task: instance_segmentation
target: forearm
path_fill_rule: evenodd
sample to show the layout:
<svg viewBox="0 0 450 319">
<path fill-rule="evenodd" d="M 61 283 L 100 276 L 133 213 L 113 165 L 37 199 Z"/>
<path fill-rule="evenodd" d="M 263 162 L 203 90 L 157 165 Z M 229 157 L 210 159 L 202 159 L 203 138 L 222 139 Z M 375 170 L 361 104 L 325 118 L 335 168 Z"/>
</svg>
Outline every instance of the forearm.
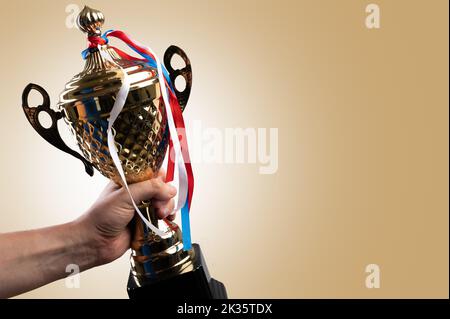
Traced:
<svg viewBox="0 0 450 319">
<path fill-rule="evenodd" d="M 74 222 L 42 229 L 19 232 L 0 234 L 0 298 L 10 297 L 36 288 L 67 276 L 66 270 L 68 265 L 74 264 L 80 267 L 80 271 L 110 262 L 120 257 L 130 248 L 131 234 L 128 226 L 133 217 L 135 212 L 128 193 L 111 181 L 94 205 Z M 156 178 L 130 185 L 130 189 L 136 202 L 152 199 L 152 203 L 157 207 L 159 218 L 165 218 L 173 209 L 174 205 L 173 198 L 176 194 L 176 189 L 163 181 L 165 174 L 161 171 Z"/>
<path fill-rule="evenodd" d="M 81 271 L 96 266 L 98 262 L 98 253 L 95 247 L 83 230 L 77 221 L 69 223 L 36 230 L 0 234 L 0 297 L 5 298 L 13 296 L 36 288 L 67 276 L 66 269 L 67 265 L 72 264 L 78 265 Z"/>
</svg>

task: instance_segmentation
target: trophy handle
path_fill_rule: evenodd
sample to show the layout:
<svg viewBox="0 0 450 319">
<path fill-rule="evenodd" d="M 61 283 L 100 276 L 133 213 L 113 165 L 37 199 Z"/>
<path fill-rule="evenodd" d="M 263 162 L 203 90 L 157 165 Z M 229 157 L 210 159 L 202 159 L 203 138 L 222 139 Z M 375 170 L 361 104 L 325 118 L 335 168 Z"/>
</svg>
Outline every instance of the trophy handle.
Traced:
<svg viewBox="0 0 450 319">
<path fill-rule="evenodd" d="M 93 176 L 94 172 L 92 164 L 79 154 L 67 146 L 60 136 L 57 125 L 57 121 L 62 118 L 62 111 L 55 111 L 50 108 L 50 99 L 48 93 L 41 86 L 30 83 L 25 88 L 22 95 L 22 105 L 25 115 L 32 126 L 39 134 L 42 137 L 48 142 L 59 149 L 69 154 L 82 161 L 85 167 L 85 170 L 88 175 Z M 28 96 L 33 89 L 39 92 L 43 98 L 43 104 L 36 107 L 29 107 L 28 102 Z M 50 127 L 46 128 L 41 124 L 38 117 L 41 112 L 45 112 L 50 116 L 52 123 Z"/>
<path fill-rule="evenodd" d="M 176 46 L 172 45 L 164 52 L 164 64 L 168 70 L 169 76 L 173 85 L 178 101 L 183 112 L 189 99 L 192 83 L 192 70 L 191 66 L 190 61 L 185 52 L 180 48 Z M 171 60 L 174 55 L 178 55 L 184 60 L 185 64 L 185 68 L 175 70 L 171 64 Z M 175 79 L 181 75 L 185 79 L 186 85 L 185 89 L 181 92 L 176 88 L 175 83 Z"/>
</svg>

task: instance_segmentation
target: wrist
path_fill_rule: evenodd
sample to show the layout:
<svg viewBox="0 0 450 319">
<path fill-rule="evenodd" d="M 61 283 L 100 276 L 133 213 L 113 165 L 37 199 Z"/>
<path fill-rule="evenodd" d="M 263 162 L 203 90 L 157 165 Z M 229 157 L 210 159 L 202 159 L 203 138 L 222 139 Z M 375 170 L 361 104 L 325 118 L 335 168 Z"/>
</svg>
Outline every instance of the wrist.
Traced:
<svg viewBox="0 0 450 319">
<path fill-rule="evenodd" d="M 91 228 L 94 228 L 86 220 L 78 219 L 67 224 L 68 231 L 71 235 L 73 244 L 73 260 L 77 261 L 76 264 L 79 265 L 81 270 L 85 270 L 91 268 L 104 264 L 101 252 L 102 252 L 105 245 L 100 238 L 97 237 L 95 231 Z"/>
<path fill-rule="evenodd" d="M 73 222 L 78 231 L 80 238 L 84 238 L 82 245 L 85 247 L 88 254 L 92 255 L 93 260 L 90 259 L 91 267 L 93 267 L 109 263 L 121 256 L 129 246 L 129 238 L 126 242 L 126 247 L 124 247 L 124 237 L 127 237 L 127 231 L 125 230 L 114 235 L 104 229 L 99 224 L 97 220 L 96 222 L 95 215 L 90 210 L 88 212 Z"/>
</svg>

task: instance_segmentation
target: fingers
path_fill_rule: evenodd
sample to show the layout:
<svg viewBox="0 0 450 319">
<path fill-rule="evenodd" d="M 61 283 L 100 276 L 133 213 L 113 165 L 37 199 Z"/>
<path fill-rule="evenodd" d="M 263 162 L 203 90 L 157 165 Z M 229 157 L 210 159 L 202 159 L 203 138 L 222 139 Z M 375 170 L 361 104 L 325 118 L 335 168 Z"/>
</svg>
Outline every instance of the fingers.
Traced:
<svg viewBox="0 0 450 319">
<path fill-rule="evenodd" d="M 161 169 L 158 171 L 157 178 L 159 178 L 163 181 L 165 181 L 166 173 L 164 169 Z"/>
<path fill-rule="evenodd" d="M 162 219 L 167 217 L 168 216 L 173 212 L 175 204 L 173 199 L 171 199 L 166 201 L 160 200 L 153 200 L 152 203 L 153 206 L 156 210 L 158 217 Z"/>
<path fill-rule="evenodd" d="M 148 200 L 152 200 L 168 201 L 176 195 L 176 188 L 169 184 L 164 183 L 160 178 L 155 178 L 153 179 L 129 185 L 129 187 L 134 199 L 137 203 Z M 123 195 L 128 197 L 126 190 L 123 192 Z"/>
</svg>

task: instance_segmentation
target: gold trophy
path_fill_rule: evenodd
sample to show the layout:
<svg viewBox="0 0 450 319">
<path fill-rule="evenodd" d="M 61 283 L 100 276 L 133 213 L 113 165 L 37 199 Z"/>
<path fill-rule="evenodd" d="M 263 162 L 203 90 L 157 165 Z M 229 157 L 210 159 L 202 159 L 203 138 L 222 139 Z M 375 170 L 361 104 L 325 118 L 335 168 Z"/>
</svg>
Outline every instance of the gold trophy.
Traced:
<svg viewBox="0 0 450 319">
<path fill-rule="evenodd" d="M 29 84 L 24 90 L 22 97 L 23 110 L 30 123 L 39 134 L 52 145 L 82 161 L 88 174 L 92 176 L 95 168 L 103 175 L 119 184 L 121 180 L 111 157 L 107 143 L 108 118 L 122 83 L 123 72 L 126 72 L 130 81 L 130 88 L 123 108 L 113 126 L 115 133 L 114 140 L 127 183 L 133 183 L 153 178 L 160 168 L 167 150 L 169 141 L 166 108 L 162 99 L 157 69 L 144 61 L 126 59 L 106 43 L 89 49 L 84 69 L 70 80 L 61 94 L 56 110 L 51 109 L 49 95 L 43 88 L 35 84 Z M 151 224 L 164 232 L 164 236 L 157 235 L 136 215 L 132 221 L 133 235 L 131 246 L 131 269 L 127 287 L 130 298 L 151 298 L 161 296 L 170 296 L 186 298 L 226 298 L 226 291 L 224 285 L 210 277 L 199 246 L 195 243 L 189 251 L 184 250 L 180 228 L 173 222 L 158 219 L 150 203 L 143 202 L 138 206 L 140 211 Z M 183 50 L 175 46 L 169 46 L 164 55 L 164 62 L 173 84 L 177 76 L 183 76 L 186 83 L 185 90 L 179 91 L 175 88 L 176 96 L 183 111 L 186 106 L 192 85 L 192 74 L 190 62 Z M 104 22 L 104 15 L 99 11 L 84 6 L 77 19 L 77 26 L 90 37 L 101 36 L 100 28 Z M 82 156 L 70 148 L 62 141 L 56 124 L 60 118 L 64 120 L 75 137 Z M 43 104 L 36 107 L 28 107 L 28 97 L 31 90 L 36 90 L 43 96 Z M 174 69 L 171 65 L 171 60 L 174 55 L 179 55 L 186 63 L 182 69 Z M 45 128 L 39 121 L 39 112 L 46 112 L 52 120 L 51 127 Z"/>
</svg>

